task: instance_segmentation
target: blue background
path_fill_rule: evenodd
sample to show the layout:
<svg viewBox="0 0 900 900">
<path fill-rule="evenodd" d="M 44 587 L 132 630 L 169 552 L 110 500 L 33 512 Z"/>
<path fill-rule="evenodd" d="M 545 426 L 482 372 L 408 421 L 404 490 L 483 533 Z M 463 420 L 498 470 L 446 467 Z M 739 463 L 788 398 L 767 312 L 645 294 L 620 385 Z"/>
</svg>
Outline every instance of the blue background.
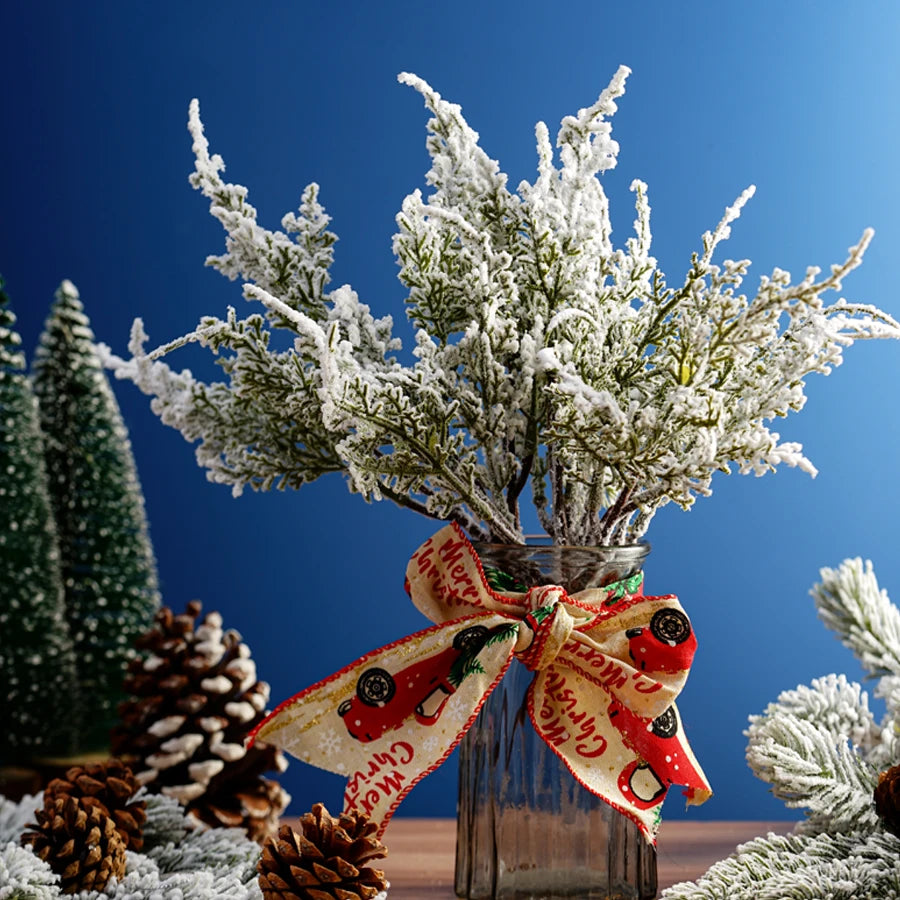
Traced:
<svg viewBox="0 0 900 900">
<path fill-rule="evenodd" d="M 0 14 L 0 263 L 27 348 L 34 348 L 57 283 L 68 277 L 78 286 L 98 339 L 124 355 L 131 320 L 142 315 L 154 346 L 189 331 L 203 315 L 244 307 L 240 288 L 202 265 L 207 254 L 222 252 L 223 232 L 186 180 L 194 164 L 186 127 L 188 100 L 198 96 L 211 147 L 226 158 L 228 179 L 248 186 L 262 223 L 272 228 L 314 180 L 339 236 L 332 286 L 350 282 L 379 315 L 390 311 L 409 344 L 390 241 L 402 196 L 424 184 L 426 114 L 418 94 L 394 81 L 402 69 L 418 73 L 462 110 L 513 184 L 535 172 L 533 124 L 543 118 L 554 134 L 560 119 L 593 101 L 621 62 L 634 69 L 612 127 L 621 147 L 618 168 L 605 176 L 618 244 L 629 235 L 634 212 L 627 185 L 637 176 L 649 182 L 655 252 L 671 283 L 679 283 L 701 236 L 749 182 L 759 187 L 721 256 L 753 259 L 749 289 L 776 264 L 801 277 L 807 265 L 841 262 L 866 225 L 877 230 L 865 264 L 845 282 L 846 295 L 900 314 L 895 271 L 900 231 L 897 170 L 900 6 L 892 2 L 616 3 L 422 3 L 55 2 L 5 3 Z M 818 623 L 808 591 L 820 569 L 855 555 L 872 558 L 883 586 L 900 592 L 900 566 L 895 547 L 899 344 L 876 342 L 851 348 L 840 371 L 808 381 L 808 408 L 780 424 L 783 439 L 800 441 L 821 472 L 816 479 L 788 468 L 763 478 L 717 476 L 713 494 L 688 513 L 666 507 L 650 527 L 649 591 L 680 594 L 701 638 L 699 655 L 680 704 L 693 745 L 717 793 L 693 818 L 775 818 L 792 816 L 745 767 L 743 729 L 779 692 L 834 670 L 861 677 L 853 657 Z M 293 494 L 231 496 L 228 488 L 208 484 L 182 437 L 159 423 L 136 387 L 116 383 L 144 488 L 165 602 L 177 608 L 196 597 L 244 634 L 276 703 L 376 646 L 425 626 L 401 590 L 405 562 L 436 524 L 385 504 L 366 505 L 333 476 Z M 400 815 L 452 815 L 456 799 L 453 761 L 413 790 Z M 342 781 L 295 762 L 283 778 L 299 812 L 318 799 L 339 807 Z M 169 362 L 208 371 L 203 352 L 186 351 Z M 665 815 L 685 815 L 675 791 Z"/>
</svg>

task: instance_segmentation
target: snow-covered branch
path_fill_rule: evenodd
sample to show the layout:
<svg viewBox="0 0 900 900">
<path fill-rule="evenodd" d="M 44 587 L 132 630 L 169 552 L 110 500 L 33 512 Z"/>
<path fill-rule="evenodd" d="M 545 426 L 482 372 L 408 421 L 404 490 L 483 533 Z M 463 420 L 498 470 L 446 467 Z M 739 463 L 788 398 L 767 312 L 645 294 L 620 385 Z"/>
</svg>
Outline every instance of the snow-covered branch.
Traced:
<svg viewBox="0 0 900 900">
<path fill-rule="evenodd" d="M 768 423 L 804 406 L 806 376 L 831 372 L 854 339 L 900 337 L 900 324 L 877 308 L 826 297 L 861 262 L 871 231 L 822 279 L 814 267 L 798 283 L 778 268 L 750 295 L 740 292 L 750 261 L 712 261 L 755 189 L 743 191 L 712 232 L 705 232 L 682 285 L 670 288 L 651 253 L 650 207 L 646 184 L 634 179 L 635 234 L 620 249 L 612 246 L 609 204 L 599 177 L 615 167 L 619 150 L 609 123 L 630 71 L 623 65 L 595 103 L 562 120 L 554 149 L 545 123 L 536 125 L 537 176 L 511 192 L 500 166 L 484 152 L 458 105 L 447 102 L 421 78 L 404 72 L 398 79 L 420 93 L 429 112 L 427 194 L 417 189 L 403 201 L 393 242 L 415 345 L 413 364 L 400 364 L 390 317 L 376 318 L 348 285 L 328 290 L 335 237 L 314 183 L 305 188 L 298 211 L 284 216 L 280 232 L 261 227 L 245 187 L 223 181 L 224 161 L 210 151 L 195 100 L 188 119 L 196 162 L 191 179 L 225 229 L 226 253 L 206 260 L 228 277 L 243 279 L 245 298 L 262 304 L 263 314 L 204 318 L 196 330 L 147 353 L 138 340 L 128 361 L 109 355 L 109 365 L 151 395 L 154 410 L 190 440 L 199 440 L 198 462 L 234 489 L 301 485 L 328 471 L 344 471 L 351 488 L 370 500 L 387 498 L 432 516 L 459 521 L 475 537 L 520 541 L 519 498 L 530 480 L 541 522 L 557 543 L 631 542 L 643 534 L 658 507 L 672 501 L 686 508 L 709 491 L 715 470 L 762 474 L 785 464 L 816 474 L 799 444 L 783 441 Z M 228 380 L 210 385 L 168 368 L 162 358 L 193 341 L 218 354 Z M 271 350 L 270 337 L 278 329 L 294 336 L 290 351 Z"/>
</svg>

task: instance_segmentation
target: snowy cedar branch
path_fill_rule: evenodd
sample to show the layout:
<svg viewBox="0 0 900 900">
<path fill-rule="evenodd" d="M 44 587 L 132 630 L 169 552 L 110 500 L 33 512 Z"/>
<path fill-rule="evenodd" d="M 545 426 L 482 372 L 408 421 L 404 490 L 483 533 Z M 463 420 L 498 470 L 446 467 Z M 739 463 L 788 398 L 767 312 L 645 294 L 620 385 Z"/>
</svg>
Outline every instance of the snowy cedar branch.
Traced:
<svg viewBox="0 0 900 900">
<path fill-rule="evenodd" d="M 676 885 L 663 893 L 664 900 L 852 900 L 863 897 L 884 900 L 900 900 L 900 839 L 886 831 L 875 813 L 873 794 L 880 772 L 900 762 L 900 744 L 896 741 L 900 724 L 900 655 L 900 612 L 879 587 L 870 562 L 846 559 L 837 570 L 822 568 L 820 582 L 811 589 L 820 617 L 857 656 L 864 667 L 880 679 L 876 692 L 888 698 L 888 712 L 878 724 L 868 709 L 867 694 L 843 676 L 830 675 L 781 694 L 760 716 L 751 716 L 747 757 L 752 770 L 790 807 L 804 807 L 809 815 L 789 836 L 768 835 L 738 847 L 734 854 L 711 867 L 697 882 Z"/>
<path fill-rule="evenodd" d="M 429 111 L 427 197 L 417 190 L 403 200 L 393 244 L 414 332 L 414 363 L 400 363 L 390 317 L 376 318 L 348 285 L 327 291 L 334 240 L 315 183 L 304 189 L 298 213 L 284 216 L 281 231 L 263 229 L 243 187 L 222 181 L 223 159 L 209 152 L 196 100 L 191 104 L 189 125 L 197 164 L 191 180 L 226 231 L 226 253 L 206 260 L 228 277 L 243 279 L 245 297 L 262 305 L 262 313 L 204 318 L 193 332 L 148 353 L 142 322 L 135 321 L 128 361 L 107 354 L 107 363 L 153 398 L 152 409 L 197 446 L 197 458 L 213 481 L 258 489 L 299 487 L 329 471 L 346 472 L 350 487 L 368 500 L 388 499 L 433 517 L 458 521 L 475 539 L 520 542 L 519 502 L 529 480 L 542 525 L 557 543 L 625 543 L 643 535 L 656 509 L 671 500 L 686 508 L 707 493 L 715 470 L 764 473 L 783 463 L 816 473 L 798 444 L 781 441 L 766 423 L 803 407 L 806 375 L 829 373 L 855 339 L 900 336 L 900 325 L 875 307 L 824 299 L 862 259 L 871 230 L 824 276 L 811 267 L 797 284 L 781 268 L 762 278 L 754 295 L 740 293 L 749 260 L 713 262 L 713 255 L 754 190 L 745 191 L 701 243 L 682 282 L 670 288 L 652 255 L 647 185 L 635 180 L 636 232 L 619 248 L 613 247 L 607 198 L 597 176 L 615 166 L 618 149 L 609 122 L 630 70 L 622 66 L 594 104 L 563 120 L 553 149 L 546 125 L 537 124 L 537 178 L 511 191 L 497 163 L 485 154 L 460 111 L 415 75 L 401 74 L 399 80 L 420 92 Z M 160 358 L 187 342 L 198 342 L 219 356 L 228 381 L 208 384 L 170 368 Z M 294 346 L 282 352 L 269 348 L 274 330 L 291 332 Z"/>
</svg>

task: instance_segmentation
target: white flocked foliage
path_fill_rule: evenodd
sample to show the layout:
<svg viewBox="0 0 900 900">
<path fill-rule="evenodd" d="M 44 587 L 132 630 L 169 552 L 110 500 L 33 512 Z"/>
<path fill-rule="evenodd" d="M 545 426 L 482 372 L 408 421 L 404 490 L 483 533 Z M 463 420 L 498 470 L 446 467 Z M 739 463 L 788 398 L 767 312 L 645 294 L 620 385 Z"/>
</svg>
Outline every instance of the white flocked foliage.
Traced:
<svg viewBox="0 0 900 900">
<path fill-rule="evenodd" d="M 57 885 L 58 877 L 52 873 L 48 865 L 35 857 L 30 849 L 24 848 L 13 842 L 0 845 L 0 900 L 51 900 L 61 895 Z"/>
<path fill-rule="evenodd" d="M 806 809 L 809 814 L 802 830 L 811 832 L 846 831 L 873 827 L 877 824 L 872 798 L 877 774 L 860 751 L 871 746 L 875 726 L 867 705 L 867 698 L 858 685 L 848 683 L 844 677 L 832 675 L 813 681 L 811 685 L 782 693 L 776 703 L 770 704 L 763 715 L 751 718 L 747 759 L 755 774 L 772 786 L 772 793 L 789 807 Z"/>
<path fill-rule="evenodd" d="M 897 900 L 900 896 L 900 869 L 897 865 L 900 840 L 883 832 L 808 836 L 771 834 L 742 845 L 734 855 L 717 863 L 695 884 L 679 884 L 662 893 L 663 900 L 766 900 Z"/>
<path fill-rule="evenodd" d="M 665 900 L 856 900 L 900 900 L 900 839 L 884 829 L 875 811 L 873 796 L 880 772 L 900 762 L 897 739 L 900 716 L 897 687 L 900 682 L 900 611 L 879 587 L 871 563 L 856 559 L 844 561 L 838 569 L 823 568 L 812 592 L 820 617 L 857 656 L 865 669 L 878 680 L 876 694 L 887 697 L 887 712 L 878 722 L 869 709 L 867 693 L 841 675 L 829 675 L 783 693 L 760 715 L 750 717 L 747 758 L 751 768 L 790 807 L 806 809 L 806 817 L 790 835 L 761 837 L 739 847 L 733 855 L 715 865 L 696 882 L 679 884 L 662 893 Z"/>
<path fill-rule="evenodd" d="M 315 183 L 304 189 L 298 214 L 287 213 L 278 232 L 261 227 L 245 187 L 222 181 L 223 159 L 210 153 L 195 100 L 188 119 L 197 166 L 191 178 L 226 231 L 226 253 L 206 260 L 228 277 L 244 280 L 244 297 L 262 305 L 263 314 L 203 318 L 195 331 L 150 352 L 141 319 L 134 326 L 127 361 L 106 352 L 107 365 L 149 394 L 156 414 L 197 445 L 197 458 L 212 480 L 243 488 L 299 487 L 327 472 L 345 472 L 351 489 L 369 500 L 387 499 L 437 518 L 458 521 L 473 538 L 520 542 L 519 501 L 530 480 L 541 524 L 557 543 L 625 543 L 643 535 L 656 509 L 669 501 L 689 508 L 697 495 L 707 495 L 716 470 L 763 474 L 783 463 L 816 472 L 798 444 L 782 441 L 767 423 L 805 405 L 804 378 L 841 364 L 843 348 L 857 339 L 900 336 L 900 325 L 876 308 L 822 296 L 840 291 L 843 278 L 860 263 L 872 235 L 870 230 L 826 276 L 811 267 L 799 282 L 778 268 L 749 295 L 740 292 L 750 261 L 712 260 L 754 189 L 746 190 L 703 239 L 681 284 L 669 288 L 652 255 L 647 185 L 635 179 L 635 234 L 614 247 L 607 199 L 599 177 L 616 165 L 618 150 L 609 125 L 630 70 L 622 66 L 594 104 L 562 120 L 554 149 L 545 124 L 537 124 L 537 178 L 510 190 L 497 162 L 487 156 L 459 110 L 414 74 L 400 74 L 400 81 L 420 92 L 429 111 L 427 196 L 417 189 L 402 202 L 393 244 L 414 336 L 414 363 L 401 364 L 391 316 L 377 318 L 348 284 L 327 291 L 334 240 Z M 219 356 L 227 381 L 208 384 L 169 367 L 161 358 L 187 342 L 199 342 Z M 279 329 L 293 335 L 289 350 L 270 349 L 270 336 Z"/>
<path fill-rule="evenodd" d="M 88 891 L 64 896 L 58 888 L 58 879 L 47 864 L 19 845 L 20 835 L 33 819 L 34 811 L 41 803 L 41 796 L 24 798 L 18 805 L 0 796 L 0 900 L 49 900 L 69 896 L 82 900 L 232 900 L 261 900 L 262 895 L 256 880 L 256 865 L 260 851 L 259 845 L 249 840 L 240 829 L 204 829 L 185 816 L 183 808 L 170 798 L 148 794 L 143 853 L 126 851 L 126 872 L 120 881 L 113 879 L 103 892 Z"/>
</svg>

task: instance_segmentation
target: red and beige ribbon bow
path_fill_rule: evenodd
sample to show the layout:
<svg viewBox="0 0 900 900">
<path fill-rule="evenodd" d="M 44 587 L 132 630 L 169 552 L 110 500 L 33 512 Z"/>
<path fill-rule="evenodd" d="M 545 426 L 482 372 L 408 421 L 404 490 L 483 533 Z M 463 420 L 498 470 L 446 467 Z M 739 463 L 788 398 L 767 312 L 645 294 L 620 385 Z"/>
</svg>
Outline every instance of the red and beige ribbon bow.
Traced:
<svg viewBox="0 0 900 900">
<path fill-rule="evenodd" d="M 252 737 L 270 742 L 310 764 L 347 777 L 344 805 L 368 813 L 383 828 L 407 792 L 447 758 L 472 724 L 485 701 L 515 658 L 536 673 L 526 698 L 532 726 L 584 787 L 636 822 L 649 841 L 655 840 L 660 808 L 670 784 L 684 785 L 689 804 L 703 803 L 712 792 L 685 739 L 674 700 L 685 682 L 697 642 L 676 596 L 642 596 L 640 577 L 570 595 L 561 587 L 544 585 L 519 592 L 492 589 L 473 547 L 455 524 L 440 530 L 416 551 L 407 568 L 407 587 L 414 604 L 437 624 L 372 652 L 283 703 L 258 726 Z"/>
</svg>

